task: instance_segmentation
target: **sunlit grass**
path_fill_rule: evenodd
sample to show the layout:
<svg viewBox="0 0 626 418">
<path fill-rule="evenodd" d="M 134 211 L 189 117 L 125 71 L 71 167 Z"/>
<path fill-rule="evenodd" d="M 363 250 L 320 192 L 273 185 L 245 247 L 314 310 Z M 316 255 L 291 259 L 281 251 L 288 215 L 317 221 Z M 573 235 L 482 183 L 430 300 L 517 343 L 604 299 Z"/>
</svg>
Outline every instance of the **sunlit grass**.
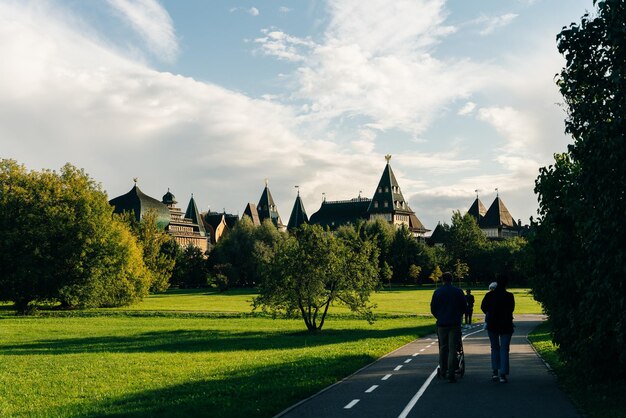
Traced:
<svg viewBox="0 0 626 418">
<path fill-rule="evenodd" d="M 270 416 L 327 386 L 398 347 L 433 330 L 431 318 L 410 317 L 381 319 L 372 326 L 361 320 L 334 318 L 321 333 L 311 334 L 305 331 L 301 321 L 258 317 L 222 318 L 179 316 L 173 314 L 168 317 L 147 317 L 125 316 L 2 318 L 0 331 L 0 416 L 243 416 Z"/>
<path fill-rule="evenodd" d="M 208 290 L 175 290 L 151 296 L 131 307 L 70 312 L 42 309 L 39 317 L 15 317 L 7 304 L 0 311 L 0 416 L 207 416 L 269 416 L 337 381 L 394 349 L 434 330 L 434 320 L 429 313 L 429 305 L 434 287 L 395 287 L 372 294 L 378 320 L 372 325 L 351 315 L 346 308 L 334 306 L 321 334 L 308 334 L 301 319 L 271 319 L 265 316 L 251 314 L 251 303 L 256 291 L 237 289 L 222 293 Z M 525 289 L 515 290 L 518 313 L 541 313 L 540 308 Z M 485 289 L 474 289 L 478 311 Z"/>
<path fill-rule="evenodd" d="M 247 289 L 235 289 L 222 293 L 210 290 L 193 289 L 191 290 L 171 290 L 164 294 L 151 295 L 138 304 L 128 307 L 119 308 L 119 310 L 206 312 L 250 312 L 252 300 L 256 294 L 255 290 Z M 373 311 L 379 315 L 402 315 L 407 314 L 430 315 L 430 299 L 435 288 L 432 286 L 414 287 L 399 287 L 387 288 L 372 294 L 371 301 L 378 306 Z M 516 304 L 515 314 L 542 314 L 541 306 L 533 298 L 528 289 L 510 289 L 515 296 Z M 475 314 L 480 314 L 480 304 L 487 290 L 482 288 L 473 288 L 472 292 L 476 297 Z M 341 306 L 333 306 L 330 312 L 342 314 L 350 311 L 346 308 Z"/>
</svg>

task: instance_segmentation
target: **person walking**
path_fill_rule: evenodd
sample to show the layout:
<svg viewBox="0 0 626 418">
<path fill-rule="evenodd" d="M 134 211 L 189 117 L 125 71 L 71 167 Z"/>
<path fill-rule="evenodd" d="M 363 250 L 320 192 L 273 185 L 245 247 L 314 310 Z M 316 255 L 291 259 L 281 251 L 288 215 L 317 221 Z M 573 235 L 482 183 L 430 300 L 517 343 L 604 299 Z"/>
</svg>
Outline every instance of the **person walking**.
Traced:
<svg viewBox="0 0 626 418">
<path fill-rule="evenodd" d="M 464 314 L 466 310 L 466 301 L 462 290 L 452 285 L 453 276 L 449 271 L 442 275 L 443 286 L 435 290 L 432 296 L 430 306 L 431 312 L 436 319 L 438 339 L 439 341 L 439 359 L 440 371 L 442 376 L 447 376 L 449 382 L 455 382 L 456 358 L 457 347 L 461 337 L 461 325 Z"/>
<path fill-rule="evenodd" d="M 515 306 L 514 295 L 506 290 L 506 281 L 503 277 L 497 280 L 497 287 L 486 294 L 481 304 L 481 310 L 486 314 L 486 324 L 491 346 L 491 356 L 492 380 L 507 384 L 509 372 L 509 352 L 512 335 L 514 331 L 513 320 L 513 313 Z"/>
<path fill-rule="evenodd" d="M 466 305 L 467 305 L 465 313 L 465 325 L 469 326 L 472 322 L 473 309 L 475 301 L 475 297 L 471 294 L 471 290 L 470 289 L 466 289 L 466 293 L 465 297 L 466 301 Z"/>
</svg>

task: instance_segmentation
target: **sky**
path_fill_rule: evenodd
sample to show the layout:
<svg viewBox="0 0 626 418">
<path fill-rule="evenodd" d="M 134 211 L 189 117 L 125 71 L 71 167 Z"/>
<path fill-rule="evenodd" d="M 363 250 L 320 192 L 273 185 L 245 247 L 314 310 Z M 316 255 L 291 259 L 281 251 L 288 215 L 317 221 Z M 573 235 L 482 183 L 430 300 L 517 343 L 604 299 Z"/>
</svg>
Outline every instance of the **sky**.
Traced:
<svg viewBox="0 0 626 418">
<path fill-rule="evenodd" d="M 346 200 L 359 196 L 372 197 L 385 165 L 387 153 L 405 198 L 428 230 L 450 219 L 455 209 L 465 213 L 477 195 L 488 208 L 498 193 L 514 218 L 526 223 L 539 207 L 533 191 L 539 168 L 551 164 L 554 153 L 564 152 L 571 139 L 564 134 L 565 109 L 553 78 L 565 64 L 556 47 L 556 36 L 562 27 L 578 21 L 586 11 L 594 11 L 592 0 L 327 0 L 209 0 L 0 0 L 0 158 L 11 158 L 31 169 L 58 169 L 68 162 L 83 169 L 103 187 L 110 199 L 130 191 L 135 177 L 142 192 L 159 199 L 170 189 L 184 211 L 192 194 L 200 209 L 242 214 L 247 202 L 257 203 L 267 180 L 283 221 L 286 225 L 298 190 L 309 216 L 318 210 L 322 200 Z"/>
</svg>

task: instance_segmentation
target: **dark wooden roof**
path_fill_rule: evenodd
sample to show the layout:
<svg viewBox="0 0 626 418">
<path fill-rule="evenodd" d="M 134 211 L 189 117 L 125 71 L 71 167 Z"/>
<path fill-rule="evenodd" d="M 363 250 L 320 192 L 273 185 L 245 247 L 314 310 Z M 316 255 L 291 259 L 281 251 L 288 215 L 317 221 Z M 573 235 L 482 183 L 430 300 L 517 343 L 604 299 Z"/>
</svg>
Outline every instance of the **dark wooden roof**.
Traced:
<svg viewBox="0 0 626 418">
<path fill-rule="evenodd" d="M 257 206 L 257 210 L 259 215 L 259 219 L 261 223 L 266 219 L 270 219 L 278 227 L 282 227 L 283 225 L 282 221 L 279 214 L 275 203 L 268 187 L 266 186 L 263 191 L 262 195 Z"/>
<path fill-rule="evenodd" d="M 345 224 L 355 224 L 359 220 L 367 220 L 369 217 L 368 210 L 371 200 L 366 198 L 356 198 L 346 201 L 323 201 L 319 210 L 311 215 L 309 222 L 312 224 L 318 224 L 323 226 L 327 226 L 333 229 Z"/>
<path fill-rule="evenodd" d="M 480 223 L 482 219 L 485 215 L 487 211 L 485 207 L 478 197 L 477 197 L 469 209 L 467 213 L 471 215 L 476 219 L 477 223 Z"/>
<path fill-rule="evenodd" d="M 416 232 L 424 233 L 431 230 L 424 227 L 422 223 L 417 217 L 413 211 L 411 211 L 409 215 L 409 229 Z"/>
<path fill-rule="evenodd" d="M 238 215 L 224 213 L 225 221 L 227 225 L 231 230 L 239 220 L 239 219 Z"/>
<path fill-rule="evenodd" d="M 248 203 L 243 213 L 244 216 L 248 216 L 251 220 L 253 224 L 253 225 L 258 226 L 261 224 L 256 206 L 252 203 Z"/>
<path fill-rule="evenodd" d="M 409 214 L 413 212 L 409 207 L 403 196 L 388 159 L 368 209 L 368 213 L 372 214 L 385 213 L 392 213 Z"/>
<path fill-rule="evenodd" d="M 447 239 L 448 233 L 445 228 L 441 223 L 438 223 L 430 237 L 427 240 L 428 244 L 432 246 L 432 245 L 439 244 L 443 244 L 445 243 Z"/>
<path fill-rule="evenodd" d="M 169 224 L 171 217 L 170 212 L 167 206 L 161 202 L 143 193 L 135 183 L 133 188 L 127 193 L 110 200 L 109 202 L 114 208 L 114 213 L 133 212 L 136 220 L 140 221 L 143 215 L 152 210 L 156 213 L 157 224 L 160 228 L 164 228 Z"/>
<path fill-rule="evenodd" d="M 179 203 L 175 200 L 175 196 L 170 192 L 169 187 L 168 190 L 164 196 L 163 194 L 162 203 L 163 203 L 167 205 L 174 205 L 177 203 Z"/>
<path fill-rule="evenodd" d="M 309 221 L 307 214 L 302 201 L 300 197 L 299 192 L 295 201 L 288 223 L 287 228 L 290 230 L 297 228 L 304 223 L 308 223 Z"/>
<path fill-rule="evenodd" d="M 200 213 L 198 210 L 196 203 L 192 195 L 189 202 L 187 209 L 186 208 L 185 218 L 190 219 L 193 223 L 198 225 L 200 234 L 205 237 L 206 231 L 204 227 L 204 223 L 202 221 Z"/>
<path fill-rule="evenodd" d="M 502 227 L 514 229 L 518 229 L 518 224 L 513 218 L 501 199 L 498 196 L 494 201 L 479 224 L 480 228 L 500 228 Z"/>
</svg>

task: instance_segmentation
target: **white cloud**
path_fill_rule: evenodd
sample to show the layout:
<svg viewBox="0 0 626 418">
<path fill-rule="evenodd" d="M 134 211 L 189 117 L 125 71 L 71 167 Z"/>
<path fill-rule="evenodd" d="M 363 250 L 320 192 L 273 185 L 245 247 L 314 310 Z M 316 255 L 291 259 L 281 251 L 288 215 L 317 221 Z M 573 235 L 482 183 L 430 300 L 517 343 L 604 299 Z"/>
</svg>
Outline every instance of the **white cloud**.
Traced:
<svg viewBox="0 0 626 418">
<path fill-rule="evenodd" d="M 280 13 L 284 13 L 285 14 L 291 12 L 293 9 L 290 8 L 285 6 L 280 6 L 278 10 Z"/>
<path fill-rule="evenodd" d="M 476 106 L 476 104 L 470 101 L 469 100 L 457 113 L 458 115 L 463 116 L 470 114 L 475 110 Z"/>
<path fill-rule="evenodd" d="M 14 158 L 32 168 L 58 168 L 68 161 L 81 167 L 103 184 L 111 198 L 126 192 L 132 185 L 132 178 L 136 176 L 143 191 L 158 198 L 170 187 L 183 207 L 192 192 L 203 210 L 209 205 L 214 209 L 241 212 L 248 201 L 256 202 L 262 190 L 264 178 L 269 178 L 273 192 L 283 216 L 287 216 L 295 194 L 290 196 L 294 184 L 301 185 L 301 194 L 311 213 L 316 210 L 323 191 L 332 199 L 353 198 L 361 189 L 366 197 L 374 189 L 385 161 L 371 149 L 376 132 L 365 130 L 360 133 L 361 147 L 342 146 L 326 138 L 315 138 L 301 133 L 296 116 L 290 107 L 263 99 L 257 100 L 212 84 L 200 82 L 188 77 L 156 71 L 116 53 L 99 42 L 50 17 L 47 10 L 37 12 L 15 4 L 0 4 L 0 54 L 3 58 L 0 75 L 0 146 L 3 158 Z"/>
<path fill-rule="evenodd" d="M 368 119 L 361 126 L 376 130 L 399 129 L 416 136 L 427 128 L 446 106 L 459 99 L 467 97 L 476 87 L 484 82 L 474 63 L 462 59 L 445 61 L 435 58 L 430 52 L 445 36 L 455 31 L 454 27 L 445 24 L 446 12 L 443 0 L 400 1 L 389 3 L 383 0 L 364 2 L 357 0 L 329 1 L 330 21 L 321 41 L 315 43 L 309 39 L 302 39 L 277 31 L 265 31 L 266 36 L 256 40 L 262 47 L 264 53 L 283 59 L 303 63 L 292 76 L 299 86 L 293 97 L 307 103 L 308 113 L 302 115 L 302 120 L 308 120 L 314 124 L 325 123 L 331 120 L 359 115 Z"/>
<path fill-rule="evenodd" d="M 168 62 L 174 61 L 179 53 L 179 47 L 173 23 L 169 14 L 156 0 L 108 0 L 109 4 L 120 13 L 120 14 L 140 36 L 144 39 L 152 53 L 156 56 L 163 59 Z"/>
<path fill-rule="evenodd" d="M 509 13 L 498 16 L 485 16 L 485 14 L 472 22 L 483 27 L 479 32 L 483 36 L 489 35 L 497 30 L 510 24 L 519 15 L 512 13 Z"/>
<path fill-rule="evenodd" d="M 242 7 L 234 7 L 228 10 L 232 13 L 235 12 L 240 12 L 238 11 L 244 12 L 251 15 L 252 16 L 258 16 L 261 12 L 255 7 L 246 8 Z"/>
<path fill-rule="evenodd" d="M 260 50 L 264 55 L 276 57 L 281 60 L 296 62 L 305 60 L 306 50 L 316 45 L 311 40 L 298 38 L 287 34 L 279 30 L 262 29 L 262 33 L 266 36 L 254 39 L 255 43 L 260 45 Z"/>
</svg>

